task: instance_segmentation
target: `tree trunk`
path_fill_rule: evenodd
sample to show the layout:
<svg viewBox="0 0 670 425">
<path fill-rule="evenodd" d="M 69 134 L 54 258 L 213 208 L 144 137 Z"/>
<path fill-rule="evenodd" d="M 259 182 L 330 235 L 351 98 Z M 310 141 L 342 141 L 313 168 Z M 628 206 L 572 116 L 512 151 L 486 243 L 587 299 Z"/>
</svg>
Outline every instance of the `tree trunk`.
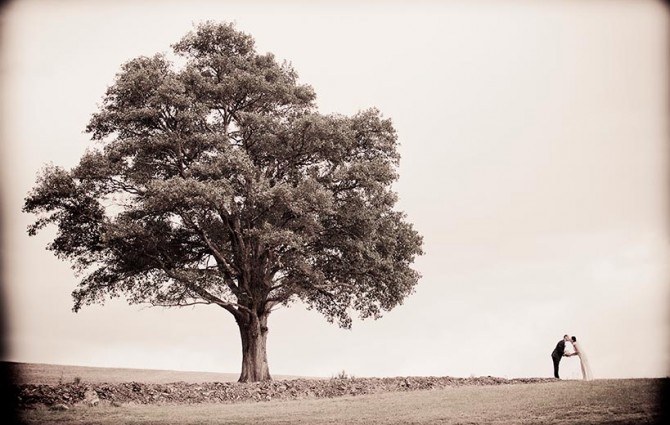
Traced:
<svg viewBox="0 0 670 425">
<path fill-rule="evenodd" d="M 272 379 L 269 372 L 266 348 L 268 330 L 267 325 L 268 314 L 258 316 L 254 314 L 250 314 L 243 320 L 238 320 L 238 324 L 240 331 L 242 346 L 242 370 L 238 382 L 248 382 L 267 381 Z"/>
</svg>

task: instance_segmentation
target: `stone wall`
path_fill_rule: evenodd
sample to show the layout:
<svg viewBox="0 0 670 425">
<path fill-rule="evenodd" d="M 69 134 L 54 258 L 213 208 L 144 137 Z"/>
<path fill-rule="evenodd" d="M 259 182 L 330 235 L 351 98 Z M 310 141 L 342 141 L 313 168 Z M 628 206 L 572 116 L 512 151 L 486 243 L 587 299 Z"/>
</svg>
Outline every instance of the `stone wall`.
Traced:
<svg viewBox="0 0 670 425">
<path fill-rule="evenodd" d="M 117 406 L 127 404 L 232 403 L 277 400 L 289 400 L 323 398 L 381 393 L 386 392 L 424 390 L 466 385 L 494 385 L 530 383 L 554 381 L 554 379 L 537 378 L 519 379 L 508 379 L 492 377 L 460 378 L 443 377 L 398 377 L 386 378 L 304 379 L 250 383 L 211 382 L 198 384 L 180 382 L 165 384 L 149 384 L 134 382 L 109 384 L 69 383 L 54 385 L 39 385 L 31 384 L 17 385 L 15 389 L 19 407 L 29 408 L 41 405 L 64 408 L 75 405 L 87 405 L 91 406 L 108 403 Z"/>
</svg>

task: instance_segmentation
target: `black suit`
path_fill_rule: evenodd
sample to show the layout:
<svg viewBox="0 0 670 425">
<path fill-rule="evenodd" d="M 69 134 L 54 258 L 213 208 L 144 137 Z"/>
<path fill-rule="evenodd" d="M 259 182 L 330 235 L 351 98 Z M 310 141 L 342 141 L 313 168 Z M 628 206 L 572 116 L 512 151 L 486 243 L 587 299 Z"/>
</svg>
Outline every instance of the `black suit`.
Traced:
<svg viewBox="0 0 670 425">
<path fill-rule="evenodd" d="M 554 369 L 554 377 L 559 379 L 559 364 L 564 354 L 565 350 L 565 340 L 562 340 L 557 343 L 556 347 L 553 351 L 551 355 L 553 361 Z"/>
</svg>

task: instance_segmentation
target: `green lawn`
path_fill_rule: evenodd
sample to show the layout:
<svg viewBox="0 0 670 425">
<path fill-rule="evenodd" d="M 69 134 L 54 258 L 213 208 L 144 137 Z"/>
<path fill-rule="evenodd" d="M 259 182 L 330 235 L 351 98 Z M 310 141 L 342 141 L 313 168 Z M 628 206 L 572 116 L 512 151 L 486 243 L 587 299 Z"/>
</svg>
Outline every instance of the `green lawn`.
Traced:
<svg viewBox="0 0 670 425">
<path fill-rule="evenodd" d="M 476 423 L 499 424 L 652 424 L 658 420 L 658 399 L 662 379 L 636 379 L 630 380 L 563 381 L 543 383 L 490 386 L 466 386 L 435 390 L 383 394 L 327 399 L 230 404 L 166 405 L 139 405 L 78 407 L 62 412 L 49 410 L 45 408 L 23 411 L 20 416 L 27 424 L 206 424 L 387 424 L 471 424 Z"/>
</svg>

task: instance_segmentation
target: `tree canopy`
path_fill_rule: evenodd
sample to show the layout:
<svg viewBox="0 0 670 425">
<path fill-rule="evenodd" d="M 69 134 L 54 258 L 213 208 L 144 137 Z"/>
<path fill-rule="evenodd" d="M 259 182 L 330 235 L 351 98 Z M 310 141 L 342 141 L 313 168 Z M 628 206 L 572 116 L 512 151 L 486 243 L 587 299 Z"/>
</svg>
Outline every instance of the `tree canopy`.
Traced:
<svg viewBox="0 0 670 425">
<path fill-rule="evenodd" d="M 148 303 L 155 306 L 218 305 L 233 315 L 240 327 L 258 327 L 250 335 L 267 333 L 267 317 L 274 308 L 299 300 L 345 328 L 351 326 L 353 311 L 363 318 L 376 317 L 400 304 L 413 290 L 420 276 L 411 266 L 416 256 L 422 254 L 422 239 L 402 213 L 394 209 L 398 196 L 392 190 L 399 162 L 397 134 L 391 122 L 374 108 L 349 116 L 319 114 L 313 88 L 299 83 L 291 64 L 277 62 L 272 53 L 257 54 L 252 37 L 235 29 L 233 25 L 205 22 L 171 47 L 184 64 L 178 67 L 164 54 L 133 59 L 124 64 L 86 128 L 95 143 L 72 169 L 47 165 L 25 201 L 24 211 L 37 214 L 37 220 L 28 230 L 31 235 L 50 224 L 57 225 L 57 234 L 48 247 L 57 257 L 70 261 L 83 277 L 73 293 L 75 312 L 85 305 L 124 295 L 130 303 Z"/>
</svg>

